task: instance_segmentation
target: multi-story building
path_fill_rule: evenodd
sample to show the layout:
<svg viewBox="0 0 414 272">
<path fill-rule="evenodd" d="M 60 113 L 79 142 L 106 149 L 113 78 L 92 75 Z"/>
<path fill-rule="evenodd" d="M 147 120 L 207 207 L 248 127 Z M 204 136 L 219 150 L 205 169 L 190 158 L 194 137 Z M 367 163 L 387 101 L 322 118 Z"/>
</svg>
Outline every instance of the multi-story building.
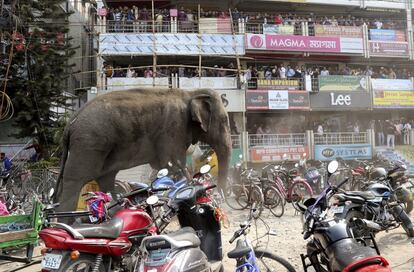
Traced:
<svg viewBox="0 0 414 272">
<path fill-rule="evenodd" d="M 90 91 L 90 98 L 99 93 L 133 87 L 176 87 L 187 89 L 202 87 L 214 88 L 221 93 L 229 112 L 236 147 L 243 151 L 248 161 L 259 162 L 279 160 L 285 152 L 293 159 L 305 152 L 315 159 L 328 159 L 334 156 L 368 158 L 372 156 L 375 143 L 372 120 L 411 118 L 414 109 L 412 9 L 411 1 L 334 1 L 327 3 L 321 0 L 263 1 L 243 1 L 132 1 L 98 3 L 99 47 L 97 77 L 97 89 Z M 322 125 L 325 131 L 316 133 L 318 125 Z"/>
</svg>

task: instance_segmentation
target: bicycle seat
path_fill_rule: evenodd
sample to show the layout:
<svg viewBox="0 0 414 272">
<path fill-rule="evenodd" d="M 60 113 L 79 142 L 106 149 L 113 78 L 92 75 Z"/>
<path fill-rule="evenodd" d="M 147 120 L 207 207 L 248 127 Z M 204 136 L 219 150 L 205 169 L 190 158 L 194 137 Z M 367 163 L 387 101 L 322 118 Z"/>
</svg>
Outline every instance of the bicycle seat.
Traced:
<svg viewBox="0 0 414 272">
<path fill-rule="evenodd" d="M 246 241 L 239 239 L 236 246 L 232 251 L 228 252 L 228 258 L 236 259 L 241 258 L 247 255 L 251 250 L 251 248 L 247 245 Z"/>
</svg>

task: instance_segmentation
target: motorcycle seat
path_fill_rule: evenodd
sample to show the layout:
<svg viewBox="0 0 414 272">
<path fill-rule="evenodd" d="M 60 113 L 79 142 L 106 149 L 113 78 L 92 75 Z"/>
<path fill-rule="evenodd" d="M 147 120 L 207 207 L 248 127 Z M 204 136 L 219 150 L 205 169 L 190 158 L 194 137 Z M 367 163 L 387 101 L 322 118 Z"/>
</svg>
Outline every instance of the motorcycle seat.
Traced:
<svg viewBox="0 0 414 272">
<path fill-rule="evenodd" d="M 335 196 L 341 201 L 349 200 L 351 201 L 360 202 L 364 202 L 367 200 L 371 200 L 376 198 L 375 194 L 371 193 L 373 192 L 357 191 L 348 191 L 350 192 L 346 192 L 338 194 Z"/>
<path fill-rule="evenodd" d="M 191 244 L 191 247 L 196 247 L 200 246 L 201 243 L 194 229 L 190 227 L 184 227 L 179 230 L 165 235 L 171 238 L 175 241 L 179 242 L 183 241 L 192 243 Z"/>
<path fill-rule="evenodd" d="M 251 248 L 247 245 L 245 241 L 240 239 L 240 240 L 237 241 L 237 245 L 236 246 L 232 251 L 228 252 L 228 258 L 237 259 L 241 258 L 247 255 L 251 250 Z"/>
<path fill-rule="evenodd" d="M 71 226 L 85 238 L 106 238 L 113 239 L 118 238 L 122 230 L 123 226 L 123 220 L 120 218 L 114 217 L 110 220 L 99 224 L 81 224 Z"/>
</svg>

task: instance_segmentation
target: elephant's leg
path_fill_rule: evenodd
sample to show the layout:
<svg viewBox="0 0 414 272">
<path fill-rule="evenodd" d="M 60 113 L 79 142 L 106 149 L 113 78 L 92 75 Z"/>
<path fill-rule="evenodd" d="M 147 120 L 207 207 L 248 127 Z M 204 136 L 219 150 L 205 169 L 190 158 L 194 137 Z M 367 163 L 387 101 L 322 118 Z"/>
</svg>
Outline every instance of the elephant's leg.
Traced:
<svg viewBox="0 0 414 272">
<path fill-rule="evenodd" d="M 70 211 L 75 210 L 81 189 L 86 183 L 92 180 L 95 180 L 103 174 L 103 166 L 107 151 L 89 150 L 85 148 L 81 150 L 71 150 L 68 158 L 66 162 L 64 170 L 61 190 L 58 190 L 58 201 L 60 204 L 58 211 Z"/>
<path fill-rule="evenodd" d="M 105 192 L 105 193 L 109 192 L 113 195 L 114 192 L 115 178 L 118 172 L 119 171 L 114 171 L 98 178 L 97 181 L 99 185 L 100 191 Z"/>
</svg>

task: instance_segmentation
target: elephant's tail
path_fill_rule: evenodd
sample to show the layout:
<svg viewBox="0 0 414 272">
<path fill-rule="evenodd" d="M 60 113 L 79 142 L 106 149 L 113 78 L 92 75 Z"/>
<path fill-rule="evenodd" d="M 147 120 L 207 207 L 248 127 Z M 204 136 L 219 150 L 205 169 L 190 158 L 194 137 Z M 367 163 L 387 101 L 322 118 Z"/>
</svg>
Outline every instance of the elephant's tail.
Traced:
<svg viewBox="0 0 414 272">
<path fill-rule="evenodd" d="M 58 200 L 59 195 L 60 196 L 62 188 L 62 185 L 61 187 L 63 177 L 64 169 L 68 157 L 69 149 L 69 132 L 70 124 L 66 126 L 66 127 L 63 134 L 62 145 L 62 157 L 59 174 L 57 179 L 56 188 L 55 186 L 54 200 L 55 204 Z"/>
</svg>

